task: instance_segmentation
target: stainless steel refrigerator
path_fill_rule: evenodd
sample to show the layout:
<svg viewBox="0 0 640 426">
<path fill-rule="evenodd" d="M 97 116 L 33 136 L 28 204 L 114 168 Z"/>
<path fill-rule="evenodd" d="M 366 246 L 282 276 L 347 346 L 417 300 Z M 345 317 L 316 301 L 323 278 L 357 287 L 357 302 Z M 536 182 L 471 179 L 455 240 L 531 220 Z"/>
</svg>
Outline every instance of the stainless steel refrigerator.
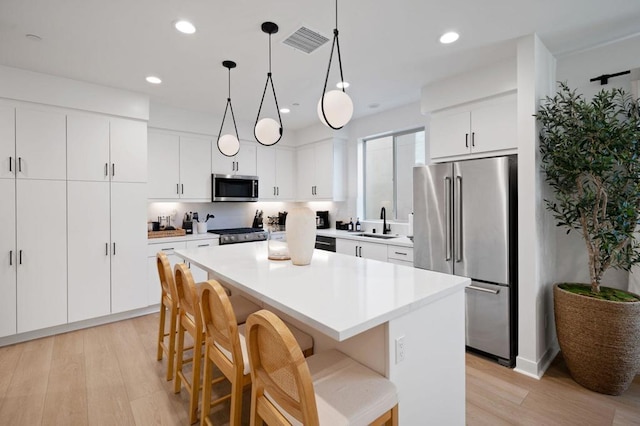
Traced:
<svg viewBox="0 0 640 426">
<path fill-rule="evenodd" d="M 413 173 L 414 243 L 414 267 L 464 276 L 472 279 L 472 283 L 466 290 L 466 344 L 468 348 L 496 358 L 503 365 L 514 366 L 517 353 L 517 199 L 516 176 L 517 164 L 515 156 L 504 156 L 414 167 Z"/>
</svg>

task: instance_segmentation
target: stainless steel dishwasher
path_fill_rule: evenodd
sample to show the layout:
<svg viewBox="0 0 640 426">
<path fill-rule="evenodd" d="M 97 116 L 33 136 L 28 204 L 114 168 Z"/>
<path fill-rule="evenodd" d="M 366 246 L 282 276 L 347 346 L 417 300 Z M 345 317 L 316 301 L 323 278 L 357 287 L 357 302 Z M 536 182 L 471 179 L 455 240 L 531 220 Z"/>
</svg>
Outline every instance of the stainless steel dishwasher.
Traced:
<svg viewBox="0 0 640 426">
<path fill-rule="evenodd" d="M 316 235 L 315 249 L 318 249 L 327 251 L 336 252 L 336 237 L 331 237 Z"/>
</svg>

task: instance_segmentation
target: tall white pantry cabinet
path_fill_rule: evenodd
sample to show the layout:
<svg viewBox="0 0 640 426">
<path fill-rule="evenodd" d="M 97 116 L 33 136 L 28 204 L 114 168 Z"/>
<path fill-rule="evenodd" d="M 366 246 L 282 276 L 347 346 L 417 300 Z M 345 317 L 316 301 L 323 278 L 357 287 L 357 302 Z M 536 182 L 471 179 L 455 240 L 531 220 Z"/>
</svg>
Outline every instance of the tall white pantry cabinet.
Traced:
<svg viewBox="0 0 640 426">
<path fill-rule="evenodd" d="M 0 101 L 0 220 L 3 224 L 0 230 L 0 338 L 146 306 L 146 122 L 87 113 L 71 112 L 48 106 Z"/>
</svg>

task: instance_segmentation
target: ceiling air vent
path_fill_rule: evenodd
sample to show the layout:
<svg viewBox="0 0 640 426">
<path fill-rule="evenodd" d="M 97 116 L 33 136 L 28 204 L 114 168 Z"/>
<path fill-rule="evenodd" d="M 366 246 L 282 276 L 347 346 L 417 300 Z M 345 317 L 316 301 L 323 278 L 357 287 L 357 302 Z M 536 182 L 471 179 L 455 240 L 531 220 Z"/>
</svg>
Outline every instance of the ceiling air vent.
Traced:
<svg viewBox="0 0 640 426">
<path fill-rule="evenodd" d="M 328 38 L 306 27 L 302 26 L 287 38 L 283 42 L 283 43 L 308 54 L 309 54 L 330 40 Z"/>
</svg>

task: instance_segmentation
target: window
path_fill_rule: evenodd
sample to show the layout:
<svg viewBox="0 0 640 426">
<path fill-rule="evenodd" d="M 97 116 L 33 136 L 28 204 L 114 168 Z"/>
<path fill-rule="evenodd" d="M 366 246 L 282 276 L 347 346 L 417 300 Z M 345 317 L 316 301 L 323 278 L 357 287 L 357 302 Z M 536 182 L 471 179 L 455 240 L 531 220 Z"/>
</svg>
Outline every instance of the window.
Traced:
<svg viewBox="0 0 640 426">
<path fill-rule="evenodd" d="M 417 163 L 425 163 L 425 133 L 423 128 L 364 140 L 363 145 L 363 190 L 364 218 L 368 220 L 380 219 L 381 208 L 385 207 L 387 219 L 407 220 L 408 214 L 413 211 L 412 200 L 413 187 L 412 182 L 413 166 Z"/>
</svg>

